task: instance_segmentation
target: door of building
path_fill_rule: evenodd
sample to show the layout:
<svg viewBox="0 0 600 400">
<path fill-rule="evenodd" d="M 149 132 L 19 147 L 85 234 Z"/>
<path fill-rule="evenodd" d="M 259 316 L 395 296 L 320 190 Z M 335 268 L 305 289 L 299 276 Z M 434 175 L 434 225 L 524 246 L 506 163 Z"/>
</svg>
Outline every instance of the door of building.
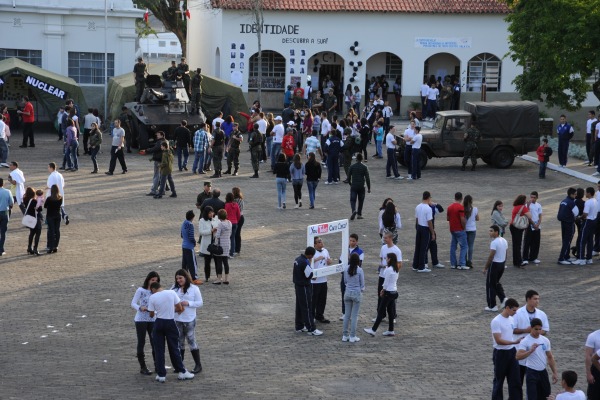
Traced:
<svg viewBox="0 0 600 400">
<path fill-rule="evenodd" d="M 338 110 L 342 110 L 343 100 L 343 76 L 342 65 L 322 64 L 319 71 L 319 90 L 321 90 L 323 95 L 323 83 L 328 75 L 333 84 L 334 92 L 337 99 L 338 105 Z"/>
</svg>

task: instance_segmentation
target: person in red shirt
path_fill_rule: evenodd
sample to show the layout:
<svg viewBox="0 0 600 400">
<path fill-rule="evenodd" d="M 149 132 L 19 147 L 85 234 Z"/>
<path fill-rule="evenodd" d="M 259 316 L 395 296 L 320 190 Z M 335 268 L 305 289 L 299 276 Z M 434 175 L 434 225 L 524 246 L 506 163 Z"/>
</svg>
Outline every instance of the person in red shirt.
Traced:
<svg viewBox="0 0 600 400">
<path fill-rule="evenodd" d="M 466 223 L 464 208 L 462 204 L 463 196 L 461 192 L 455 192 L 455 201 L 447 209 L 447 218 L 451 235 L 452 236 L 450 250 L 450 261 L 452 269 L 467 270 L 470 268 L 466 265 L 467 243 L 467 237 L 465 229 Z M 459 259 L 457 260 L 456 255 L 457 243 L 460 247 Z"/>
<path fill-rule="evenodd" d="M 282 143 L 282 151 L 285 155 L 289 165 L 295 153 L 294 151 L 295 145 L 295 140 L 294 138 L 295 134 L 295 130 L 291 124 L 287 130 L 286 134 L 283 138 Z"/>
<path fill-rule="evenodd" d="M 18 110 L 17 113 L 21 115 L 24 124 L 23 133 L 23 141 L 21 146 L 18 147 L 25 148 L 27 147 L 27 141 L 29 137 L 29 147 L 35 147 L 34 142 L 34 138 L 33 125 L 35 118 L 33 105 L 32 104 L 27 96 L 24 96 L 22 100 L 25 104 L 23 110 Z"/>
<path fill-rule="evenodd" d="M 226 200 L 224 208 L 227 212 L 227 219 L 232 223 L 232 229 L 230 237 L 231 244 L 230 247 L 229 256 L 233 258 L 234 254 L 236 245 L 236 234 L 239 221 L 241 217 L 241 212 L 239 206 L 237 202 L 235 202 L 233 193 L 229 192 L 226 196 Z"/>
<path fill-rule="evenodd" d="M 547 164 L 552 153 L 552 149 L 549 147 L 547 139 L 543 139 L 541 144 L 536 151 L 537 156 L 539 163 L 539 178 L 544 180 Z"/>
<path fill-rule="evenodd" d="M 512 213 L 510 223 L 510 231 L 512 239 L 513 266 L 520 268 L 524 268 L 524 266 L 528 264 L 528 261 L 524 261 L 522 257 L 522 242 L 525 229 L 520 229 L 514 226 L 513 222 L 517 214 L 526 216 L 531 224 L 532 222 L 532 216 L 526 203 L 527 197 L 522 194 L 518 195 L 513 203 Z"/>
</svg>

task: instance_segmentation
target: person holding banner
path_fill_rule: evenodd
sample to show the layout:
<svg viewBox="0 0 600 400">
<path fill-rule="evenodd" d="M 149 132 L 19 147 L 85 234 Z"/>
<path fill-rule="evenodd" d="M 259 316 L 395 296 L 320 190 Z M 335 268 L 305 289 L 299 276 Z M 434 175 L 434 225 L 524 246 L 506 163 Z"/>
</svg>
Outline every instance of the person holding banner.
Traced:
<svg viewBox="0 0 600 400">
<path fill-rule="evenodd" d="M 324 317 L 324 312 L 327 299 L 327 276 L 312 279 L 313 307 L 313 315 L 318 322 L 322 323 L 330 323 L 330 321 Z M 332 264 L 332 260 L 328 252 L 324 247 L 323 241 L 321 237 L 315 236 L 314 239 L 314 246 L 316 250 L 315 256 L 313 260 L 314 262 L 314 269 L 324 268 L 325 267 Z"/>
<path fill-rule="evenodd" d="M 295 310 L 295 329 L 297 333 L 306 332 L 310 335 L 315 336 L 321 336 L 323 332 L 315 328 L 312 301 L 312 287 L 311 280 L 313 276 L 313 271 L 311 267 L 311 261 L 316 252 L 314 247 L 309 246 L 305 250 L 303 254 L 296 258 L 293 269 L 293 280 L 295 288 L 296 299 Z"/>
</svg>

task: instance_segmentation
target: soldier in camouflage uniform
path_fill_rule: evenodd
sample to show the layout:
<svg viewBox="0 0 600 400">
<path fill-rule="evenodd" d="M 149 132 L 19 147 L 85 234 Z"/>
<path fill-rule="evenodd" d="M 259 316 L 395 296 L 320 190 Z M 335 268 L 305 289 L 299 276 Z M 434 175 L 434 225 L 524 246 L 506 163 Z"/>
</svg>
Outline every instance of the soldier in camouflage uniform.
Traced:
<svg viewBox="0 0 600 400">
<path fill-rule="evenodd" d="M 262 134 L 258 130 L 259 126 L 256 122 L 253 126 L 253 130 L 249 136 L 249 142 L 251 154 L 251 161 L 254 172 L 254 175 L 250 178 L 257 178 L 259 177 L 258 173 L 259 169 L 259 162 L 261 158 L 262 152 L 262 144 L 263 138 Z"/>
<path fill-rule="evenodd" d="M 461 170 L 464 171 L 466 167 L 469 157 L 471 158 L 472 167 L 471 170 L 474 171 L 476 167 L 477 161 L 477 157 L 478 143 L 481 137 L 479 130 L 476 127 L 474 119 L 471 123 L 471 127 L 465 132 L 464 136 L 465 146 L 465 150 L 462 162 L 462 166 Z"/>
<path fill-rule="evenodd" d="M 201 72 L 201 68 L 197 68 L 196 73 L 192 79 L 191 82 L 192 96 L 190 100 L 192 107 L 191 114 L 200 114 L 201 107 L 202 89 L 201 85 L 202 79 Z"/>
<path fill-rule="evenodd" d="M 329 93 L 324 96 L 324 102 L 323 100 L 324 107 L 324 111 L 326 111 L 329 117 L 330 117 L 335 114 L 335 111 L 337 107 L 337 99 L 333 93 L 333 89 L 329 89 Z"/>
</svg>

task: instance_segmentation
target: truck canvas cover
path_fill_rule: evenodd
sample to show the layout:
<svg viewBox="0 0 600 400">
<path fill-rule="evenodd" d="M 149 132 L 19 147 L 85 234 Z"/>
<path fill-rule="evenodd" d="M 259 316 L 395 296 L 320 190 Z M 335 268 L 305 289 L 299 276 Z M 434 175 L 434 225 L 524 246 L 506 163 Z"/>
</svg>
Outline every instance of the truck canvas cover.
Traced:
<svg viewBox="0 0 600 400">
<path fill-rule="evenodd" d="M 477 122 L 477 126 L 481 132 L 483 137 L 510 138 L 539 137 L 539 113 L 537 104 L 529 101 L 507 101 L 503 102 L 469 102 L 465 103 L 465 110 L 476 116 Z"/>
</svg>

